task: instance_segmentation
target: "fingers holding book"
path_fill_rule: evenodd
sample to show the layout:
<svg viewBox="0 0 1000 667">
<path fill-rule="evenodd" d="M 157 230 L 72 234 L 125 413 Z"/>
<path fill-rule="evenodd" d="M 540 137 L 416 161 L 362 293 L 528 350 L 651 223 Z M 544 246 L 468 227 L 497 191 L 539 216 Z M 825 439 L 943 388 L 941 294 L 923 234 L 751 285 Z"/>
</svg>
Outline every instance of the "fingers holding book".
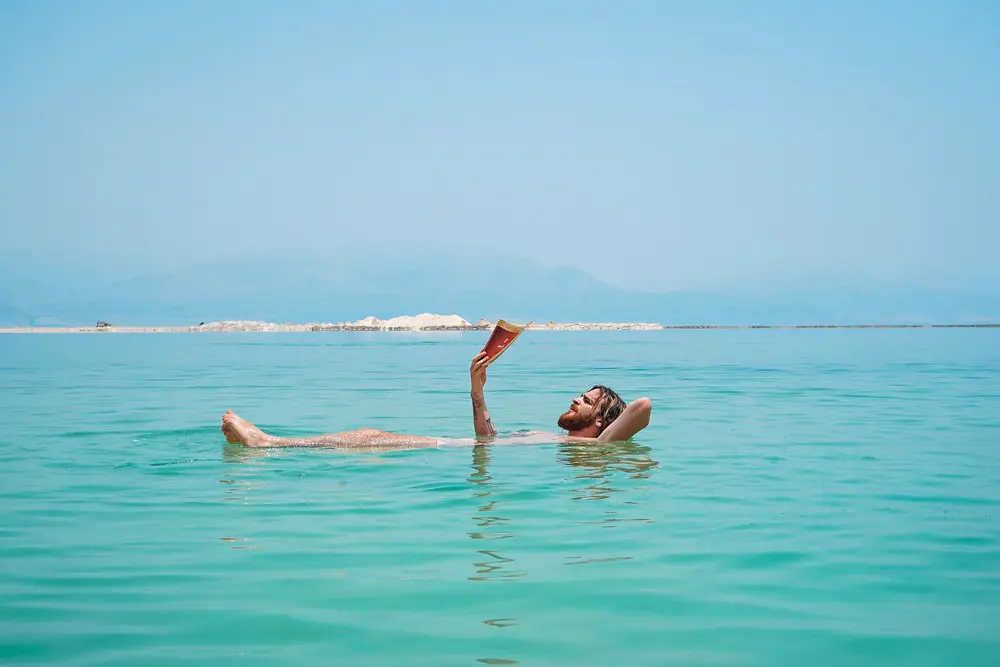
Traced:
<svg viewBox="0 0 1000 667">
<path fill-rule="evenodd" d="M 481 391 L 486 383 L 487 379 L 486 374 L 486 369 L 490 362 L 490 358 L 487 352 L 481 350 L 473 359 L 470 368 L 470 375 L 472 390 L 474 392 Z"/>
</svg>

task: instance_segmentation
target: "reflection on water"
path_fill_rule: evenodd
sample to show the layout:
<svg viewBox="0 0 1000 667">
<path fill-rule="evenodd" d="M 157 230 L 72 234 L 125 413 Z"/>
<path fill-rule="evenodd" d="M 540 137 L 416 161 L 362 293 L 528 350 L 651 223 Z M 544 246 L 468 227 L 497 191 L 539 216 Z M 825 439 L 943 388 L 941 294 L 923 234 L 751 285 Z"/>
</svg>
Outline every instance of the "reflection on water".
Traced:
<svg viewBox="0 0 1000 667">
<path fill-rule="evenodd" d="M 223 461 L 231 466 L 225 472 L 225 477 L 218 479 L 223 486 L 223 501 L 228 502 L 246 503 L 250 501 L 254 490 L 261 486 L 257 480 L 258 470 L 253 467 L 243 467 L 243 463 L 256 465 L 262 462 L 256 460 L 269 456 L 269 451 L 227 444 L 223 448 Z M 227 544 L 231 549 L 259 549 L 260 545 L 252 543 L 252 538 L 227 535 L 219 538 L 222 542 Z"/>
<path fill-rule="evenodd" d="M 618 527 L 623 522 L 653 523 L 648 519 L 634 517 L 635 509 L 641 506 L 622 492 L 641 488 L 659 463 L 650 456 L 651 449 L 634 443 L 566 443 L 555 449 L 557 461 L 571 469 L 570 483 L 561 488 L 568 488 L 572 500 L 611 500 L 601 505 L 573 503 L 573 515 L 585 514 L 587 519 L 573 523 L 598 523 L 607 528 Z M 472 471 L 468 478 L 476 508 L 471 517 L 475 529 L 467 533 L 476 546 L 472 562 L 473 572 L 467 577 L 468 581 L 501 583 L 522 580 L 528 576 L 528 570 L 518 567 L 515 551 L 518 547 L 527 548 L 516 539 L 519 532 L 509 516 L 518 516 L 517 512 L 508 513 L 518 501 L 504 496 L 504 485 L 496 483 L 490 468 L 494 450 L 488 445 L 474 447 L 472 454 Z M 631 560 L 633 556 L 613 553 L 564 556 L 563 565 L 600 567 Z M 482 624 L 501 630 L 518 625 L 518 619 L 509 617 L 483 619 Z M 519 662 L 511 657 L 483 657 L 476 662 L 494 665 L 511 665 Z M 601 519 L 593 522 L 595 510 L 606 515 Z M 549 520 L 556 521 L 565 520 L 550 515 Z M 495 540 L 486 544 L 480 540 Z M 477 548 L 488 544 L 490 548 Z M 582 488 L 577 480 L 584 481 Z"/>
<path fill-rule="evenodd" d="M 575 477 L 585 482 L 584 486 L 572 489 L 579 494 L 573 499 L 588 500 L 602 500 L 624 490 L 622 486 L 613 484 L 618 472 L 632 480 L 648 479 L 651 471 L 660 464 L 650 456 L 651 448 L 632 442 L 618 442 L 616 443 L 564 443 L 559 446 L 558 455 L 559 460 L 571 467 L 580 471 Z"/>
<path fill-rule="evenodd" d="M 477 446 L 473 448 L 473 474 L 470 476 L 469 481 L 480 486 L 484 487 L 482 491 L 474 494 L 477 497 L 482 497 L 489 496 L 489 491 L 487 487 L 492 480 L 488 468 L 491 458 L 491 449 L 487 446 Z"/>
<path fill-rule="evenodd" d="M 632 556 L 605 557 L 603 558 L 585 558 L 577 556 L 566 558 L 564 565 L 580 565 L 606 563 L 634 560 Z"/>
<path fill-rule="evenodd" d="M 235 464 L 254 463 L 256 459 L 267 458 L 274 456 L 280 455 L 284 450 L 277 448 L 261 448 L 245 447 L 241 445 L 235 445 L 226 443 L 222 448 L 223 456 L 223 462 L 229 464 Z"/>
<path fill-rule="evenodd" d="M 510 520 L 496 514 L 498 500 L 492 498 L 491 485 L 493 481 L 488 469 L 491 458 L 491 449 L 487 446 L 476 446 L 473 450 L 473 473 L 467 480 L 475 485 L 473 497 L 480 500 L 478 511 L 472 518 L 478 530 L 468 533 L 470 538 L 476 540 L 492 540 L 514 538 L 514 533 L 503 529 Z M 476 549 L 477 558 L 473 563 L 475 574 L 467 578 L 471 581 L 500 581 L 518 579 L 527 575 L 526 571 L 510 569 L 509 565 L 514 560 L 495 549 Z"/>
<path fill-rule="evenodd" d="M 225 486 L 223 500 L 228 501 L 245 502 L 250 500 L 252 490 L 258 486 L 256 479 L 259 473 L 253 468 L 232 467 L 226 471 L 226 476 L 218 481 Z M 256 465 L 260 463 L 259 459 L 271 456 L 271 450 L 247 448 L 237 445 L 225 445 L 223 449 L 223 461 L 227 464 L 247 464 Z"/>
<path fill-rule="evenodd" d="M 573 500 L 606 500 L 624 491 L 637 488 L 628 481 L 649 479 L 652 471 L 660 464 L 650 456 L 651 448 L 633 442 L 615 443 L 561 443 L 557 450 L 557 459 L 571 468 L 574 473 L 573 478 L 584 481 L 584 486 L 575 485 L 571 488 Z M 472 540 L 504 540 L 517 537 L 509 518 L 501 516 L 502 498 L 495 493 L 493 477 L 489 468 L 494 451 L 489 445 L 474 447 L 472 454 L 472 473 L 467 479 L 473 486 L 473 498 L 477 499 L 477 512 L 471 516 L 476 529 L 467 533 Z M 517 580 L 527 576 L 527 571 L 513 566 L 515 559 L 509 547 L 505 550 L 494 545 L 488 549 L 477 549 L 475 559 L 472 564 L 475 570 L 468 580 L 488 582 Z M 580 521 L 584 524 L 600 524 L 606 528 L 613 528 L 624 522 L 653 523 L 649 518 L 621 515 L 620 508 L 609 507 L 601 520 Z M 628 560 L 631 556 L 612 556 L 604 558 L 583 558 L 573 556 L 564 563 L 570 565 L 605 563 Z M 630 501 L 620 499 L 621 505 L 635 505 Z"/>
<path fill-rule="evenodd" d="M 484 582 L 497 581 L 508 581 L 524 578 L 527 574 L 527 570 L 518 570 L 510 568 L 508 564 L 513 563 L 515 559 L 504 556 L 497 551 L 485 550 L 480 550 L 475 553 L 488 557 L 484 560 L 473 562 L 473 566 L 477 568 L 474 576 L 470 576 L 467 580 Z"/>
<path fill-rule="evenodd" d="M 626 473 L 633 479 L 644 479 L 649 477 L 649 471 L 658 466 L 659 462 L 650 457 L 651 448 L 634 442 L 590 443 L 569 442 L 559 445 L 559 459 L 572 467 L 592 469 L 594 476 L 602 475 L 610 470 Z"/>
<path fill-rule="evenodd" d="M 235 549 L 256 549 L 260 547 L 251 543 L 251 538 L 223 537 L 219 539 L 224 542 L 230 543 L 230 548 Z"/>
</svg>

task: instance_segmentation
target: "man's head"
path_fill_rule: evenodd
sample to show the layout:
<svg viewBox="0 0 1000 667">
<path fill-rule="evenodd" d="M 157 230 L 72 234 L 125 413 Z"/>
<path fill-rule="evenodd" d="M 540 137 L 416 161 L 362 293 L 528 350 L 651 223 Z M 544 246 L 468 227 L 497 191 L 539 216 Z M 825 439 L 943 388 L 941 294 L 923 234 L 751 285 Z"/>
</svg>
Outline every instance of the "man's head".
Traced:
<svg viewBox="0 0 1000 667">
<path fill-rule="evenodd" d="M 597 437 L 621 415 L 626 405 L 619 395 L 611 389 L 602 385 L 595 385 L 589 390 L 574 399 L 569 409 L 558 418 L 558 426 L 573 434 L 589 437 Z"/>
</svg>

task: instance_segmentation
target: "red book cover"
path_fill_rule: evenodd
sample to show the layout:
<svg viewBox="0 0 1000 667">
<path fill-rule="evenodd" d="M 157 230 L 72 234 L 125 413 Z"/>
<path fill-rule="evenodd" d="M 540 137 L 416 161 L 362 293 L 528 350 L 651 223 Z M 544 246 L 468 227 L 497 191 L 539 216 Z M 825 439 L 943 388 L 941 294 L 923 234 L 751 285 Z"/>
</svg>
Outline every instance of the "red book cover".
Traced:
<svg viewBox="0 0 1000 667">
<path fill-rule="evenodd" d="M 524 327 L 509 323 L 501 319 L 494 328 L 491 335 L 483 349 L 488 355 L 489 360 L 487 366 L 493 363 L 516 339 L 524 329 Z"/>
</svg>

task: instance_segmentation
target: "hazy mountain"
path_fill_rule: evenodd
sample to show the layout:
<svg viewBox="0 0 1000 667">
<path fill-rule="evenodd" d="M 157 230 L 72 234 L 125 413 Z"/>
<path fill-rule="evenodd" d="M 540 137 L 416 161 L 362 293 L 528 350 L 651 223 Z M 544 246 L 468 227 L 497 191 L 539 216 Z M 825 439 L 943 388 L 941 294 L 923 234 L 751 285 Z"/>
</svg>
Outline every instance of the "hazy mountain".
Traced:
<svg viewBox="0 0 1000 667">
<path fill-rule="evenodd" d="M 102 264 L 78 266 L 7 261 L 0 264 L 0 325 L 94 324 L 98 319 L 120 324 L 190 324 L 221 319 L 255 319 L 275 321 L 346 321 L 368 316 L 386 317 L 423 312 L 456 313 L 470 320 L 502 317 L 518 321 L 651 321 L 675 324 L 711 324 L 963 322 L 1000 321 L 1000 295 L 819 288 L 800 293 L 760 295 L 637 292 L 618 289 L 576 269 L 547 267 L 516 257 L 495 255 L 485 248 L 480 256 L 474 253 L 360 249 L 335 255 L 260 256 L 180 268 L 150 267 L 132 277 L 115 279 L 113 270 Z"/>
<path fill-rule="evenodd" d="M 23 326 L 28 325 L 32 322 L 30 316 L 8 303 L 0 302 L 0 326 Z"/>
</svg>

